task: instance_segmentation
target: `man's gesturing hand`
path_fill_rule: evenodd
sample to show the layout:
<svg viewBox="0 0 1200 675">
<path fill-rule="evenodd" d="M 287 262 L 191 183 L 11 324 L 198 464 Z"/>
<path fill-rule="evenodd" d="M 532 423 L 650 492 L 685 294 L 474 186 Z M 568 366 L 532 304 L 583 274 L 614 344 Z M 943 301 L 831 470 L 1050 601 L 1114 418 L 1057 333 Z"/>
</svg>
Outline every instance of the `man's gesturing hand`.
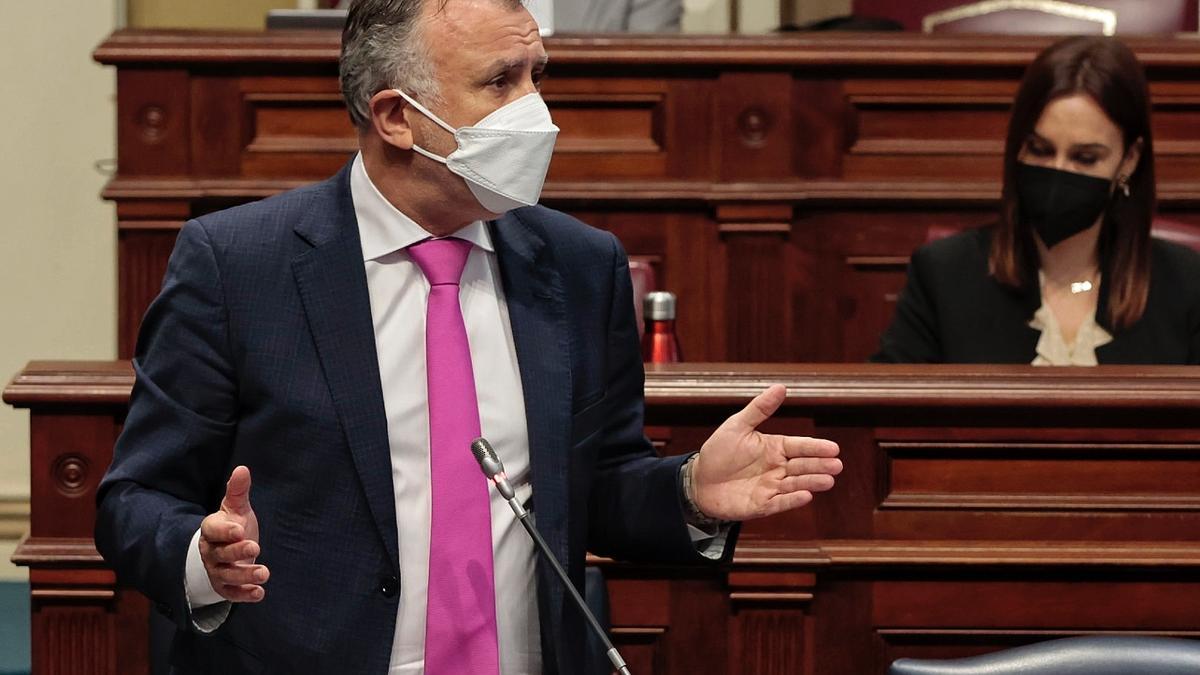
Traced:
<svg viewBox="0 0 1200 675">
<path fill-rule="evenodd" d="M 202 520 L 199 548 L 206 572 L 216 593 L 231 602 L 257 602 L 263 599 L 265 592 L 262 585 L 269 578 L 269 571 L 264 565 L 254 564 L 260 552 L 258 523 L 249 499 L 251 480 L 249 468 L 239 465 L 234 470 L 227 484 L 226 491 L 219 510 Z"/>
<path fill-rule="evenodd" d="M 834 484 L 834 478 L 843 468 L 838 456 L 839 448 L 835 442 L 821 439 L 762 434 L 756 429 L 777 410 L 787 396 L 782 385 L 773 385 L 724 422 L 704 444 L 692 470 L 695 505 L 706 516 L 732 521 L 763 517 L 805 505 L 812 500 L 814 492 L 829 490 Z"/>
</svg>

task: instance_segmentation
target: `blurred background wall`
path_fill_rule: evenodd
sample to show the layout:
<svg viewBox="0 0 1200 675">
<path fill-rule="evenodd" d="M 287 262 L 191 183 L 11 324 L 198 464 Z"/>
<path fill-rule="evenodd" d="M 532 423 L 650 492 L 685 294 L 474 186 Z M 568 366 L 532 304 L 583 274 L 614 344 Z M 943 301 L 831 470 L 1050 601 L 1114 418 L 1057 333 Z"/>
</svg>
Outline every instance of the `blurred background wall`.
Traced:
<svg viewBox="0 0 1200 675">
<path fill-rule="evenodd" d="M 124 19 L 118 0 L 8 0 L 4 3 L 0 66 L 5 102 L 0 108 L 0 203 L 4 204 L 0 258 L 0 381 L 5 382 L 30 359 L 107 359 L 115 357 L 115 233 L 113 208 L 98 196 L 107 176 L 100 167 L 109 166 L 115 148 L 114 73 L 92 62 L 90 52 Z M 18 539 L 27 531 L 29 504 L 28 414 L 0 405 L 0 674 L 28 672 L 29 660 L 27 572 L 9 562 Z"/>
</svg>

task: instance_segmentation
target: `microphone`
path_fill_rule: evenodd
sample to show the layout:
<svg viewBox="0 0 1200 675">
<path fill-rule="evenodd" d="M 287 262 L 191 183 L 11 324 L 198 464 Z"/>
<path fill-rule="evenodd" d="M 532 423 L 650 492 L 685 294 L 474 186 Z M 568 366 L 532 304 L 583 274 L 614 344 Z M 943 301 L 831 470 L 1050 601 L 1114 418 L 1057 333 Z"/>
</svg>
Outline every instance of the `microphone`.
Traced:
<svg viewBox="0 0 1200 675">
<path fill-rule="evenodd" d="M 538 550 L 550 564 L 594 632 L 599 638 L 606 649 L 606 654 L 615 670 L 622 675 L 631 675 L 627 665 L 579 594 L 577 590 L 529 518 L 529 513 L 519 502 L 504 470 L 503 465 L 497 454 L 488 441 L 480 436 L 471 443 L 471 452 L 479 464 L 484 476 L 495 485 L 499 493 L 503 496 L 535 543 Z"/>
</svg>

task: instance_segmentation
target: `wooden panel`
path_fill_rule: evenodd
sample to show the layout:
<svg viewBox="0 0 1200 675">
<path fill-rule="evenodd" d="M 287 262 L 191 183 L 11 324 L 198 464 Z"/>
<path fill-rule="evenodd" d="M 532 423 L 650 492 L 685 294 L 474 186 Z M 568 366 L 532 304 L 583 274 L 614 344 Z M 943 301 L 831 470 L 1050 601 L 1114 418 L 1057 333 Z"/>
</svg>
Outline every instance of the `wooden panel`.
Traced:
<svg viewBox="0 0 1200 675">
<path fill-rule="evenodd" d="M 795 308 L 793 336 L 788 355 L 792 361 L 831 361 L 862 362 L 878 350 L 880 337 L 891 321 L 897 299 L 904 285 L 909 256 L 927 239 L 931 229 L 958 230 L 987 223 L 994 216 L 987 210 L 919 208 L 892 211 L 831 208 L 808 209 L 798 214 L 793 232 L 798 261 L 793 265 Z"/>
<path fill-rule="evenodd" d="M 1103 511 L 1124 510 L 1197 511 L 1200 499 L 1200 444 L 1117 444 L 1107 443 L 1007 444 L 932 442 L 879 443 L 886 456 L 887 491 L 880 508 L 915 509 L 989 509 L 1011 511 L 1050 509 L 1061 511 Z"/>
<path fill-rule="evenodd" d="M 644 628 L 665 627 L 671 623 L 669 601 L 671 589 L 667 582 L 638 579 L 617 579 L 609 582 L 609 594 L 613 602 L 612 620 L 615 625 Z"/>
<path fill-rule="evenodd" d="M 726 336 L 729 358 L 736 361 L 762 362 L 784 360 L 789 350 L 790 336 L 787 331 L 791 312 L 786 293 L 786 280 L 789 269 L 787 251 L 780 237 L 770 233 L 758 234 L 753 233 L 726 236 L 724 243 L 728 261 L 727 274 L 724 285 L 731 296 L 742 298 L 736 305 L 729 307 L 726 316 Z"/>
<path fill-rule="evenodd" d="M 1200 146 L 1193 132 L 1197 118 L 1200 114 L 1200 86 L 1193 82 L 1168 82 L 1158 86 L 1151 85 L 1153 130 L 1155 137 L 1156 177 L 1160 182 L 1189 180 L 1200 172 L 1200 160 L 1196 159 L 1200 151 Z"/>
<path fill-rule="evenodd" d="M 552 63 L 543 93 L 562 130 L 543 201 L 598 226 L 616 228 L 632 254 L 657 256 L 681 309 L 680 337 L 689 360 L 859 362 L 875 352 L 903 282 L 904 262 L 932 228 L 956 230 L 993 221 L 1008 105 L 1024 67 L 1050 37 L 871 36 L 807 35 L 790 36 L 549 38 Z M 106 191 L 122 212 L 137 201 L 183 202 L 191 215 L 249 201 L 327 177 L 338 170 L 355 148 L 355 136 L 339 98 L 336 70 L 338 35 L 322 31 L 249 34 L 124 31 L 97 49 L 97 60 L 118 66 L 119 169 Z M 1200 218 L 1200 145 L 1190 137 L 1200 115 L 1199 51 L 1187 39 L 1131 39 L 1150 76 L 1155 103 L 1160 201 L 1180 220 Z M 120 248 L 120 300 L 120 355 L 131 355 L 137 323 L 166 262 L 167 247 L 132 236 Z M 755 202 L 786 207 L 791 215 L 778 219 L 734 221 L 714 213 Z"/>
<path fill-rule="evenodd" d="M 191 120 L 191 153 L 193 164 L 193 174 L 197 176 L 219 176 L 240 175 L 240 160 L 247 132 L 247 117 L 242 106 L 238 79 L 226 76 L 196 75 L 191 78 L 192 115 Z"/>
<path fill-rule="evenodd" d="M 285 77 L 264 75 L 244 77 L 238 80 L 237 116 L 244 121 L 244 134 L 228 139 L 241 149 L 239 173 L 247 177 L 277 178 L 296 177 L 326 177 L 336 172 L 358 148 L 357 135 L 344 107 L 336 77 L 324 76 L 299 76 Z"/>
<path fill-rule="evenodd" d="M 629 256 L 651 262 L 655 270 L 658 289 L 675 293 L 677 297 L 677 328 L 683 361 L 707 361 L 724 355 L 724 286 L 713 283 L 714 270 L 723 264 L 722 253 L 715 223 L 704 213 L 655 210 L 596 210 L 583 208 L 572 213 L 591 225 L 610 231 L 617 236 Z"/>
<path fill-rule="evenodd" d="M 792 210 L 789 204 L 732 204 L 718 208 L 717 216 L 724 252 L 724 287 L 729 296 L 743 299 L 728 308 L 726 314 L 726 339 L 730 358 L 737 361 L 764 362 L 786 360 L 790 345 L 791 305 L 788 301 L 788 291 L 795 266 L 790 254 L 795 250 L 788 246 L 792 227 Z"/>
<path fill-rule="evenodd" d="M 852 113 L 845 92 L 845 83 L 832 79 L 828 80 L 796 80 L 793 89 L 793 99 L 791 106 L 795 116 L 795 139 L 798 149 L 794 154 L 796 175 L 806 178 L 833 177 L 843 175 L 842 161 L 849 142 L 848 136 L 853 132 Z"/>
<path fill-rule="evenodd" d="M 1200 600 L 1200 585 L 1193 581 L 1176 581 L 1164 579 L 1118 581 L 1109 579 L 1091 580 L 1075 577 L 1067 578 L 1016 581 L 985 578 L 975 578 L 958 582 L 948 580 L 910 581 L 879 581 L 872 585 L 873 625 L 885 628 L 932 629 L 955 628 L 1020 630 L 1035 626 L 1043 629 L 1089 631 L 1118 625 L 1143 630 L 1194 630 L 1196 626 L 1195 608 Z"/>
<path fill-rule="evenodd" d="M 797 665 L 805 663 L 806 639 L 808 622 L 803 614 L 794 611 L 757 609 L 740 611 L 733 617 L 733 657 L 726 672 L 741 675 L 794 675 L 798 672 Z"/>
<path fill-rule="evenodd" d="M 1145 633 L 1196 637 L 1194 608 L 1200 601 L 1200 521 L 1192 503 L 1198 468 L 1200 376 L 1195 369 L 1105 367 L 1056 372 L 1031 367 L 774 365 L 693 364 L 651 367 L 646 383 L 648 432 L 666 455 L 698 448 L 710 430 L 769 382 L 782 382 L 793 395 L 762 431 L 830 437 L 840 444 L 846 469 L 834 490 L 804 509 L 744 524 L 732 562 L 725 568 L 690 569 L 631 565 L 595 558 L 608 577 L 615 640 L 641 674 L 695 672 L 841 674 L 882 673 L 899 656 L 952 657 L 1078 633 Z M 82 673 L 145 673 L 146 602 L 115 588 L 90 539 L 95 483 L 81 479 L 83 494 L 65 499 L 53 463 L 69 448 L 90 462 L 85 477 L 106 463 L 133 380 L 128 363 L 33 363 L 5 389 L 5 402 L 33 410 L 33 535 L 18 548 L 17 563 L 30 565 L 38 675 L 61 663 Z M 778 211 L 761 206 L 722 210 L 722 219 L 768 222 Z"/>
<path fill-rule="evenodd" d="M 557 140 L 556 151 L 566 153 L 599 153 L 610 152 L 664 154 L 663 118 L 664 96 L 660 94 L 613 94 L 601 95 L 565 94 L 553 95 L 548 93 L 546 99 L 556 123 L 563 131 Z"/>
<path fill-rule="evenodd" d="M 34 609 L 31 631 L 40 639 L 35 639 L 31 659 L 32 670 L 36 673 L 70 673 L 74 674 L 115 673 L 117 662 L 117 646 L 111 624 L 114 618 L 101 607 L 79 607 L 76 603 L 54 604 L 42 600 Z"/>
<path fill-rule="evenodd" d="M 358 149 L 358 142 L 339 95 L 323 93 L 259 93 L 246 95 L 245 101 L 249 132 L 241 166 L 242 176 L 282 176 L 297 175 L 299 167 L 303 167 L 305 173 L 318 171 L 321 166 L 329 174 L 335 173 Z"/>
<path fill-rule="evenodd" d="M 173 68 L 150 70 L 120 70 L 117 75 L 117 121 L 118 173 L 125 176 L 158 174 L 177 176 L 190 174 L 189 138 L 190 102 L 187 71 Z"/>
<path fill-rule="evenodd" d="M 892 97 L 867 98 L 850 99 L 857 114 L 857 136 L 843 162 L 844 176 L 862 179 L 883 179 L 898 175 L 936 180 L 952 172 L 964 179 L 997 180 L 999 176 L 1010 100 L 1006 98 L 979 101 Z"/>
<path fill-rule="evenodd" d="M 658 78 L 586 78 L 568 77 L 550 77 L 543 86 L 543 94 L 560 131 L 547 181 L 584 181 L 607 180 L 624 182 L 649 178 L 663 179 L 673 173 L 672 158 L 688 150 L 671 128 L 680 105 L 688 105 L 685 94 L 677 88 L 677 81 Z"/>
<path fill-rule="evenodd" d="M 31 512 L 31 532 L 38 537 L 91 537 L 96 514 L 94 497 L 97 486 L 111 460 L 111 450 L 117 435 L 117 429 L 111 417 L 67 412 L 40 416 L 31 421 L 31 465 L 40 467 L 45 474 L 31 485 L 31 503 L 36 505 Z"/>
<path fill-rule="evenodd" d="M 340 94 L 252 94 L 245 97 L 249 109 L 252 133 L 247 148 L 248 153 L 312 151 L 319 148 L 351 153 L 357 150 L 356 138 L 348 132 L 346 113 Z"/>
<path fill-rule="evenodd" d="M 608 587 L 611 606 L 612 640 L 629 665 L 632 672 L 664 673 L 667 656 L 666 649 L 666 634 L 671 622 L 670 603 L 671 585 L 665 580 L 631 579 L 616 579 L 609 580 Z"/>
<path fill-rule="evenodd" d="M 636 628 L 618 627 L 613 629 L 610 638 L 632 672 L 653 674 L 671 672 L 666 669 L 663 643 L 666 632 L 666 628 Z"/>
<path fill-rule="evenodd" d="M 183 223 L 168 221 L 140 221 L 137 226 L 123 226 L 118 235 L 118 253 L 121 263 L 118 268 L 119 300 L 118 306 L 119 356 L 123 358 L 133 357 L 137 333 L 146 310 L 161 288 L 169 257 L 178 236 L 178 227 Z"/>
<path fill-rule="evenodd" d="M 792 78 L 786 73 L 750 73 L 734 71 L 720 74 L 714 93 L 717 110 L 717 128 L 719 143 L 713 148 L 718 154 L 721 179 L 732 182 L 756 179 L 773 179 L 790 174 L 793 164 L 791 160 L 795 147 L 791 97 Z"/>
</svg>

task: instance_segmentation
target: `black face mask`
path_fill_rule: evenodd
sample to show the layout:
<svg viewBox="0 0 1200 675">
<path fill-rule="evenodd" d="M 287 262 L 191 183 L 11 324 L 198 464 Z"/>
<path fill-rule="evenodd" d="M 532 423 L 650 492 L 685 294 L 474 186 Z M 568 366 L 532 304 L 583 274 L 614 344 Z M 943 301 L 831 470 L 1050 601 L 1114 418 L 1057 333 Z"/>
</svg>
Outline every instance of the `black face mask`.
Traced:
<svg viewBox="0 0 1200 675">
<path fill-rule="evenodd" d="M 1046 167 L 1017 163 L 1015 178 L 1021 219 L 1033 227 L 1045 245 L 1049 248 L 1087 229 L 1095 223 L 1108 204 L 1112 189 L 1110 180 Z"/>
</svg>

